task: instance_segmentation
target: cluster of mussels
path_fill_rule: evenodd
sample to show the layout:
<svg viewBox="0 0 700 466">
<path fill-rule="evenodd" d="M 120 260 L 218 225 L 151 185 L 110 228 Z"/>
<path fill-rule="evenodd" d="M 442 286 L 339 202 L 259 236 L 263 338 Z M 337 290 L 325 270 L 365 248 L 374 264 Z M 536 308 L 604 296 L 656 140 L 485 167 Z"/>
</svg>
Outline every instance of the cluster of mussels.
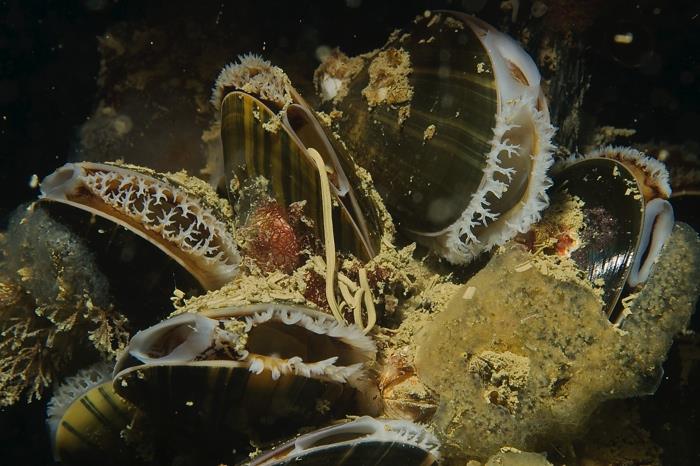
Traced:
<svg viewBox="0 0 700 466">
<path fill-rule="evenodd" d="M 515 41 L 476 18 L 459 13 L 443 12 L 422 15 L 405 31 L 396 31 L 382 48 L 353 58 L 334 50 L 313 77 L 322 103 L 315 109 L 303 99 L 282 70 L 251 54 L 221 70 L 212 98 L 223 147 L 224 197 L 196 178 L 115 163 L 70 163 L 43 179 L 37 209 L 60 202 L 108 219 L 151 242 L 188 271 L 208 293 L 185 300 L 176 289 L 174 315 L 134 335 L 114 366 L 104 363 L 85 369 L 56 389 L 48 409 L 55 456 L 64 464 L 281 464 L 424 465 L 445 461 L 485 460 L 505 446 L 538 452 L 584 430 L 586 418 L 602 400 L 652 392 L 672 337 L 685 326 L 697 296 L 700 247 L 695 232 L 674 222 L 667 171 L 661 163 L 635 150 L 609 147 L 554 163 L 553 129 L 536 65 Z M 431 259 L 443 269 L 478 263 L 487 265 L 461 287 L 431 270 Z M 425 261 L 412 256 L 416 246 L 396 247 L 408 239 L 431 251 Z M 415 290 L 417 269 L 430 279 Z M 429 294 L 438 286 L 448 293 L 444 300 Z"/>
</svg>

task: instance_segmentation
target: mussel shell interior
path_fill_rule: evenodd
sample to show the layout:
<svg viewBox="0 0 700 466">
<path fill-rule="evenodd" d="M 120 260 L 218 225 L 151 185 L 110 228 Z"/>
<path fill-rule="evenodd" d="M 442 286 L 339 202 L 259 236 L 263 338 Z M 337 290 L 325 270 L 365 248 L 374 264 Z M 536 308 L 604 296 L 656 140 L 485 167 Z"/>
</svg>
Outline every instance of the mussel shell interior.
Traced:
<svg viewBox="0 0 700 466">
<path fill-rule="evenodd" d="M 584 220 L 583 243 L 571 256 L 576 263 L 587 275 L 588 280 L 592 283 L 598 283 L 602 279 L 603 299 L 607 314 L 612 313 L 625 286 L 640 239 L 644 212 L 644 201 L 641 195 L 634 175 L 622 164 L 613 160 L 601 158 L 591 158 L 579 161 L 566 168 L 554 178 L 553 192 L 562 191 L 579 198 L 585 203 L 583 207 Z"/>
</svg>

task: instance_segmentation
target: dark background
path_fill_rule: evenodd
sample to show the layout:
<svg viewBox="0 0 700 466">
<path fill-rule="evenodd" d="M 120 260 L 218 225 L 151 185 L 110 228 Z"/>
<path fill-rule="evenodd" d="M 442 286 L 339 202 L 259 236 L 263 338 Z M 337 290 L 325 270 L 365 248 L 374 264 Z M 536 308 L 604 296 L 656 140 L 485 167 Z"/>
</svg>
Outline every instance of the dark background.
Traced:
<svg viewBox="0 0 700 466">
<path fill-rule="evenodd" d="M 112 1 L 108 0 L 48 1 L 0 0 L 0 218 L 19 203 L 33 198 L 35 194 L 28 186 L 29 177 L 35 173 L 42 177 L 64 162 L 74 149 L 76 130 L 95 108 L 95 79 L 100 65 L 96 37 L 118 21 L 139 21 L 153 27 L 171 28 L 187 19 L 229 40 L 232 60 L 237 54 L 249 51 L 275 56 L 294 56 L 297 63 L 308 67 L 309 79 L 316 65 L 315 52 L 317 45 L 339 46 L 348 54 L 363 52 L 381 45 L 390 31 L 405 24 L 426 9 L 448 8 L 471 11 L 498 25 L 510 14 L 500 11 L 500 0 L 408 1 L 375 1 L 363 0 L 271 2 L 255 1 Z M 697 0 L 580 1 L 589 8 L 595 23 L 579 35 L 586 47 L 584 60 L 593 79 L 586 101 L 586 112 L 601 124 L 637 129 L 635 140 L 646 142 L 652 140 L 681 143 L 689 139 L 697 141 L 700 122 L 700 5 Z M 634 30 L 636 43 L 630 52 L 621 53 L 611 40 L 614 33 Z M 530 2 L 521 0 L 519 23 L 528 21 Z"/>
<path fill-rule="evenodd" d="M 522 1 L 518 23 L 511 25 L 498 0 L 412 1 L 371 1 L 367 0 L 270 2 L 256 1 L 121 1 L 99 0 L 65 1 L 13 1 L 0 1 L 0 225 L 18 204 L 34 199 L 37 193 L 27 185 L 32 174 L 43 177 L 75 154 L 78 129 L 95 110 L 99 61 L 97 37 L 118 22 L 138 22 L 152 28 L 176 28 L 191 21 L 230 48 L 230 61 L 243 52 L 253 51 L 284 62 L 290 62 L 310 80 L 317 63 L 315 52 L 319 45 L 339 46 L 350 55 L 379 47 L 394 28 L 408 24 L 414 16 L 428 9 L 445 8 L 476 12 L 489 22 L 517 30 L 529 20 L 530 1 Z M 700 3 L 696 0 L 587 1 L 573 2 L 588 6 L 582 17 L 567 17 L 551 27 L 572 28 L 583 45 L 582 56 L 592 79 L 584 107 L 584 118 L 597 124 L 637 129 L 630 142 L 700 143 Z M 668 464 L 699 464 L 698 450 L 685 442 L 696 439 L 699 425 L 697 417 L 698 375 L 695 369 L 691 390 L 680 393 L 674 383 L 664 381 L 656 397 L 642 406 L 644 420 L 655 441 L 668 451 L 680 453 L 672 458 L 667 452 Z M 49 449 L 43 427 L 43 403 L 34 403 L 28 409 L 17 407 L 0 414 L 0 464 L 43 464 L 49 461 Z M 613 34 L 634 30 L 635 45 L 623 51 L 611 41 Z M 665 372 L 670 381 L 678 374 L 677 347 Z M 689 436 L 684 439 L 672 425 L 682 423 Z"/>
</svg>

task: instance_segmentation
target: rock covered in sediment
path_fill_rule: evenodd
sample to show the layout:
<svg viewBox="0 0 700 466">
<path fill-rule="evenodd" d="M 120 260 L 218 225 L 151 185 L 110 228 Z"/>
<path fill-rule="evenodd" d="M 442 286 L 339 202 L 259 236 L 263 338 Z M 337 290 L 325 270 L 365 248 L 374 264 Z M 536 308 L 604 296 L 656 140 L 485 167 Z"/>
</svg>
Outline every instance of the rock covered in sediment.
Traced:
<svg viewBox="0 0 700 466">
<path fill-rule="evenodd" d="M 416 365 L 421 381 L 441 395 L 439 405 L 431 422 L 447 449 L 456 455 L 487 457 L 504 445 L 531 451 L 570 439 L 584 431 L 591 413 L 605 400 L 652 393 L 655 389 L 673 336 L 684 329 L 695 306 L 700 286 L 700 242 L 696 233 L 687 225 L 679 224 L 675 228 L 645 287 L 626 302 L 627 316 L 619 327 L 610 323 L 601 309 L 601 301 L 594 289 L 549 268 L 536 256 L 516 247 L 510 248 L 493 258 L 487 266 L 460 289 L 446 307 L 417 337 Z"/>
<path fill-rule="evenodd" d="M 525 452 L 509 447 L 500 448 L 500 451 L 488 459 L 484 466 L 553 466 L 547 459 L 546 456 L 538 453 L 529 452 Z"/>
</svg>

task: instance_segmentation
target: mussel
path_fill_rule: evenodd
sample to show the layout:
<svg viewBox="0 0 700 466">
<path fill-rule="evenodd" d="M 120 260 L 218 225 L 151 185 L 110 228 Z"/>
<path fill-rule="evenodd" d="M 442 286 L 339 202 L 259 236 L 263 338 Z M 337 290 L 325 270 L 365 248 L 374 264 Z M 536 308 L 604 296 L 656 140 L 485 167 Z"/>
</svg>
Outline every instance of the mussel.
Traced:
<svg viewBox="0 0 700 466">
<path fill-rule="evenodd" d="M 327 238 L 324 228 L 324 208 L 330 209 L 333 217 L 333 234 L 340 250 L 351 253 L 365 261 L 371 258 L 378 252 L 382 233 L 381 219 L 375 205 L 356 188 L 361 184 L 352 165 L 340 157 L 317 120 L 312 108 L 293 87 L 282 70 L 256 56 L 244 55 L 239 61 L 224 68 L 218 77 L 212 101 L 216 109 L 221 111 L 221 132 L 224 154 L 225 176 L 229 183 L 244 187 L 256 182 L 262 177 L 268 182 L 271 196 L 284 207 L 295 202 L 305 202 L 305 212 L 313 221 L 319 238 Z M 321 178 L 327 174 L 334 207 L 324 207 L 322 200 L 323 189 Z M 323 160 L 316 160 L 315 153 Z"/>
<path fill-rule="evenodd" d="M 569 255 L 586 274 L 589 282 L 602 287 L 605 310 L 614 321 L 620 297 L 625 287 L 635 288 L 641 286 L 646 281 L 663 246 L 670 235 L 674 222 L 673 210 L 667 199 L 671 192 L 668 182 L 668 173 L 662 164 L 633 149 L 616 147 L 604 147 L 577 158 L 562 162 L 555 170 L 556 174 L 552 196 L 557 196 L 561 193 L 571 196 L 581 203 L 580 209 L 582 216 L 579 231 L 567 231 L 564 245 L 559 253 Z"/>
<path fill-rule="evenodd" d="M 349 413 L 377 413 L 378 393 L 366 372 L 366 365 L 374 359 L 375 346 L 357 327 L 341 325 L 330 316 L 306 308 L 270 303 L 208 311 L 202 314 L 183 313 L 136 334 L 114 370 L 114 391 L 140 408 L 163 435 L 162 442 L 172 443 L 174 438 L 186 442 L 188 436 L 200 439 L 200 447 L 210 452 L 214 458 L 227 458 L 232 449 L 246 449 L 249 440 L 265 442 L 291 435 L 302 426 L 314 426 Z"/>
<path fill-rule="evenodd" d="M 399 230 L 432 247 L 452 263 L 466 263 L 480 254 L 528 229 L 548 202 L 546 190 L 551 183 L 546 173 L 551 163 L 553 129 L 550 124 L 546 101 L 540 87 L 540 75 L 532 60 L 514 40 L 474 17 L 455 12 L 432 12 L 418 18 L 409 29 L 392 35 L 384 47 L 348 62 L 351 69 L 331 63 L 339 57 L 334 55 L 317 70 L 315 78 L 320 94 L 329 102 L 323 108 L 340 116 L 334 120 L 334 130 L 347 146 L 354 161 L 369 172 Z"/>
<path fill-rule="evenodd" d="M 291 204 L 303 205 L 304 214 L 318 239 L 323 239 L 325 256 L 325 295 L 328 305 L 337 321 L 346 323 L 341 310 L 345 305 L 353 309 L 353 319 L 368 333 L 378 318 L 374 306 L 374 298 L 366 280 L 360 280 L 363 295 L 356 306 L 337 298 L 336 271 L 337 252 L 349 254 L 366 263 L 379 252 L 383 235 L 392 233 L 380 204 L 369 195 L 368 180 L 361 179 L 354 164 L 333 144 L 310 106 L 293 87 L 283 71 L 258 57 L 245 54 L 239 61 L 224 68 L 217 79 L 212 100 L 216 109 L 220 110 L 225 176 L 228 181 L 231 204 L 238 206 L 237 215 L 243 217 L 267 202 L 256 201 L 261 187 L 282 209 Z M 362 322 L 362 307 L 366 310 L 366 323 Z M 362 278 L 366 271 L 360 266 L 359 274 Z"/>
<path fill-rule="evenodd" d="M 125 433 L 130 427 L 136 415 L 136 408 L 113 391 L 111 376 L 111 365 L 101 362 L 80 371 L 74 376 L 68 378 L 56 389 L 47 409 L 47 422 L 52 440 L 55 459 L 63 464 L 76 465 L 86 465 L 103 464 L 108 465 L 131 464 L 145 464 L 138 461 L 133 447 L 125 442 Z"/>
<path fill-rule="evenodd" d="M 200 180 L 179 174 L 165 176 L 145 168 L 84 162 L 66 164 L 41 181 L 41 199 L 67 204 L 103 217 L 124 227 L 151 242 L 181 265 L 200 282 L 205 289 L 216 289 L 226 283 L 236 274 L 240 257 L 234 240 L 230 206 L 220 199 L 210 187 Z"/>
<path fill-rule="evenodd" d="M 437 463 L 440 457 L 438 449 L 439 443 L 435 436 L 423 427 L 407 421 L 375 419 L 366 416 L 355 420 L 332 426 L 303 435 L 277 448 L 258 457 L 246 464 L 250 466 L 315 465 L 330 465 L 341 464 L 349 466 L 371 465 L 375 466 L 386 465 L 427 466 Z"/>
</svg>

